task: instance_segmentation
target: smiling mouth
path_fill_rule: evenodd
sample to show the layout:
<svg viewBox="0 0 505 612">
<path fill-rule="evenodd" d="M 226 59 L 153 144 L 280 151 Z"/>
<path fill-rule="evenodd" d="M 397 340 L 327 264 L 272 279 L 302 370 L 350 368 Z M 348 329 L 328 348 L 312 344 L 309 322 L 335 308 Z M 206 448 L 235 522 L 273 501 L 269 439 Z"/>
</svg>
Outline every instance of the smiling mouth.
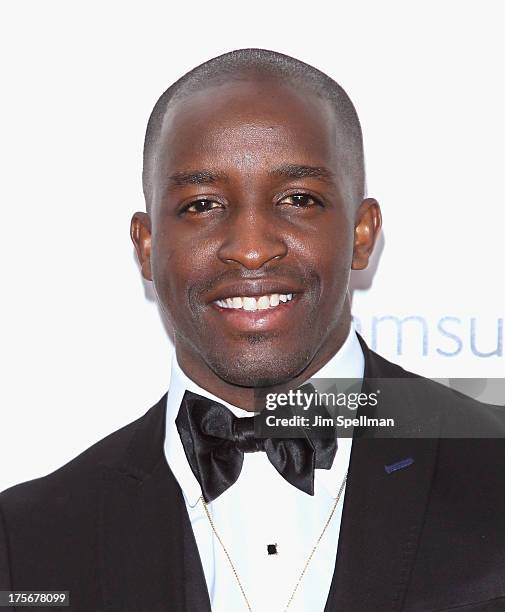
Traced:
<svg viewBox="0 0 505 612">
<path fill-rule="evenodd" d="M 223 309 L 238 310 L 253 312 L 260 310 L 271 310 L 276 308 L 291 301 L 296 294 L 292 293 L 283 294 L 275 293 L 258 296 L 243 296 L 229 297 L 225 299 L 220 299 L 216 300 L 212 303 Z"/>
</svg>

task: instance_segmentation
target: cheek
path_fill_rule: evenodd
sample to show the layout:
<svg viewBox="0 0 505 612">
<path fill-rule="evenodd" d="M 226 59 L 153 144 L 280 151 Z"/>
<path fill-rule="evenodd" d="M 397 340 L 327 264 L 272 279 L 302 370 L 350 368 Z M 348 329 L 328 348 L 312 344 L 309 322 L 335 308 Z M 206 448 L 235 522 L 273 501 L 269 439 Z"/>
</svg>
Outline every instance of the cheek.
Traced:
<svg viewBox="0 0 505 612">
<path fill-rule="evenodd" d="M 351 232 L 342 232 L 334 231 L 329 233 L 325 229 L 316 244 L 312 244 L 313 253 L 312 262 L 320 283 L 320 293 L 318 307 L 321 313 L 327 313 L 327 317 L 322 316 L 322 319 L 333 316 L 336 310 L 340 309 L 347 293 L 352 262 L 353 244 L 353 237 Z"/>
<path fill-rule="evenodd" d="M 183 245 L 174 240 L 171 240 L 169 235 L 165 235 L 161 233 L 153 236 L 151 259 L 151 265 L 154 284 L 158 295 L 165 306 L 176 304 L 180 301 L 180 296 L 181 290 L 189 276 L 190 268 L 190 257 Z"/>
<path fill-rule="evenodd" d="M 346 277 L 351 267 L 353 251 L 353 226 L 344 218 L 338 219 L 330 218 L 325 222 L 319 224 L 317 228 L 312 228 L 297 237 L 296 241 L 291 245 L 297 253 L 297 258 L 306 265 L 310 265 L 325 285 L 334 285 L 337 280 Z"/>
<path fill-rule="evenodd" d="M 195 241 L 183 237 L 160 233 L 153 235 L 152 252 L 151 256 L 153 280 L 157 293 L 164 305 L 170 312 L 181 310 L 188 313 L 188 305 L 192 289 L 201 285 L 208 276 L 210 268 L 209 250 L 204 242 L 195 249 Z"/>
</svg>

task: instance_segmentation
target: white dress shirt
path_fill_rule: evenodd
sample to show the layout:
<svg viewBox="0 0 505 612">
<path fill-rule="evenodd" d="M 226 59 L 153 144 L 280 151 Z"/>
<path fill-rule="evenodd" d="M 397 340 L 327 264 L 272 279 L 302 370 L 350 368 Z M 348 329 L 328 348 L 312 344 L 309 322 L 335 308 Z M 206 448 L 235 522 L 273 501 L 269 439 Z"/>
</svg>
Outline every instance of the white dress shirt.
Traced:
<svg viewBox="0 0 505 612">
<path fill-rule="evenodd" d="M 216 528 L 233 562 L 250 604 L 254 612 L 283 612 L 307 560 L 328 518 L 349 465 L 352 438 L 340 438 L 336 455 L 330 470 L 316 469 L 314 481 L 315 494 L 310 496 L 288 483 L 274 468 L 264 452 L 245 453 L 241 474 L 234 484 L 208 506 Z M 201 560 L 213 612 L 241 612 L 247 608 L 227 558 L 213 532 L 201 500 L 201 488 L 187 461 L 175 422 L 184 393 L 188 390 L 224 404 L 238 417 L 249 417 L 251 413 L 226 403 L 199 386 L 184 373 L 174 357 L 167 401 L 165 452 L 167 461 L 182 490 Z M 345 490 L 331 521 L 312 559 L 289 608 L 293 612 L 322 612 L 325 606 L 334 570 Z M 363 379 L 364 357 L 352 324 L 348 337 L 338 352 L 311 378 L 346 378 Z M 267 544 L 276 544 L 278 554 L 267 555 Z"/>
</svg>

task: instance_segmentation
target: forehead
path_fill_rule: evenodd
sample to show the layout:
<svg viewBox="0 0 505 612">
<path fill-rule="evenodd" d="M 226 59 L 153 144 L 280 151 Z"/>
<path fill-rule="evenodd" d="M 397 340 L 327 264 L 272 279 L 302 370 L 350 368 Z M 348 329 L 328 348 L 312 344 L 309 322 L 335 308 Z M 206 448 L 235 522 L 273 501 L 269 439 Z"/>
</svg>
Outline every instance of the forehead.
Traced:
<svg viewBox="0 0 505 612">
<path fill-rule="evenodd" d="M 285 163 L 305 163 L 330 167 L 337 163 L 337 124 L 334 111 L 329 102 L 307 90 L 304 86 L 286 82 L 276 82 L 271 79 L 237 80 L 223 84 L 206 86 L 171 103 L 165 115 L 161 133 L 159 155 L 162 171 L 193 168 L 197 164 L 206 167 L 227 165 L 237 169 L 258 169 L 274 164 Z"/>
</svg>

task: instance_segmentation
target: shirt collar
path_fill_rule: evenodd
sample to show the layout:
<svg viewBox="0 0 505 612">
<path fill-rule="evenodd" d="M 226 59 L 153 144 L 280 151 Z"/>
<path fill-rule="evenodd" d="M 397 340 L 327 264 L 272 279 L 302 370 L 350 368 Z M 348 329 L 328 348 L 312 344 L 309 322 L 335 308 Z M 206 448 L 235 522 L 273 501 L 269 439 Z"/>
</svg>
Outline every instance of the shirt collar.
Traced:
<svg viewBox="0 0 505 612">
<path fill-rule="evenodd" d="M 166 418 L 166 433 L 164 447 L 166 460 L 179 484 L 186 500 L 190 507 L 194 507 L 199 501 L 201 494 L 201 488 L 187 460 L 183 446 L 175 423 L 183 397 L 186 391 L 190 391 L 194 393 L 221 403 L 231 410 L 235 416 L 240 417 L 252 416 L 250 412 L 230 404 L 201 387 L 184 373 L 174 354 L 172 363 L 169 390 L 167 395 Z"/>
<path fill-rule="evenodd" d="M 343 379 L 362 380 L 364 375 L 365 363 L 364 355 L 355 330 L 354 323 L 352 322 L 346 339 L 337 353 L 320 369 L 311 377 L 319 379 Z M 348 469 L 352 444 L 352 437 L 338 438 L 338 448 L 332 465 L 329 470 L 321 469 L 315 469 L 315 487 L 321 484 L 329 495 L 333 498 L 337 497 L 340 485 Z M 325 391 L 318 384 L 318 391 Z"/>
<path fill-rule="evenodd" d="M 166 419 L 166 433 L 164 447 L 166 459 L 183 492 L 186 502 L 193 508 L 198 502 L 201 495 L 200 486 L 188 463 L 185 452 L 175 422 L 185 391 L 187 390 L 218 402 L 226 406 L 239 418 L 251 416 L 251 413 L 224 401 L 201 387 L 183 372 L 174 354 L 172 362 L 169 390 L 167 396 Z M 362 379 L 364 374 L 364 356 L 355 331 L 354 324 L 352 323 L 347 337 L 340 349 L 312 378 L 337 378 Z M 315 478 L 316 484 L 321 483 L 330 495 L 335 498 L 338 492 L 337 488 L 347 469 L 352 439 L 339 439 L 338 443 L 339 447 L 331 469 L 327 470 L 316 470 Z"/>
</svg>

